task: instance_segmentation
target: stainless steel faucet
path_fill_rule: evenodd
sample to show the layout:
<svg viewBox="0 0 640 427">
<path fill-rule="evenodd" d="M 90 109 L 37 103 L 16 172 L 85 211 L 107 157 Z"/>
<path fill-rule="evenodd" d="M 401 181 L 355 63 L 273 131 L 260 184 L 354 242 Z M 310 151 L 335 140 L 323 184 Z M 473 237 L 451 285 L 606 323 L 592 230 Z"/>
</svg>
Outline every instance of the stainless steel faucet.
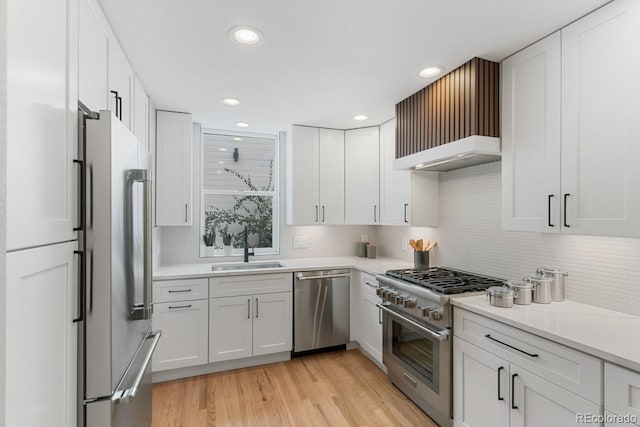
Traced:
<svg viewBox="0 0 640 427">
<path fill-rule="evenodd" d="M 251 252 L 249 251 L 248 242 L 248 233 L 247 228 L 245 225 L 244 232 L 244 262 L 247 263 L 249 262 L 249 258 L 250 256 L 254 256 L 255 254 L 253 250 Z"/>
</svg>

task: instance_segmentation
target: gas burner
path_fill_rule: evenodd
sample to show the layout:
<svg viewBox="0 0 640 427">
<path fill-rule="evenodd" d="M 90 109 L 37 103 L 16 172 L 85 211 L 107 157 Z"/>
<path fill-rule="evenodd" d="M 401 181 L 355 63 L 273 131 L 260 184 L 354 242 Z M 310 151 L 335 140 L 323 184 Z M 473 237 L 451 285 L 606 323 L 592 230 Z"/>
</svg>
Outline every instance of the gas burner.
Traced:
<svg viewBox="0 0 640 427">
<path fill-rule="evenodd" d="M 388 270 L 385 275 L 392 277 L 444 294 L 454 294 L 477 291 L 482 291 L 492 286 L 499 286 L 505 283 L 498 279 L 446 268 L 435 267 L 421 270 L 416 269 Z"/>
</svg>

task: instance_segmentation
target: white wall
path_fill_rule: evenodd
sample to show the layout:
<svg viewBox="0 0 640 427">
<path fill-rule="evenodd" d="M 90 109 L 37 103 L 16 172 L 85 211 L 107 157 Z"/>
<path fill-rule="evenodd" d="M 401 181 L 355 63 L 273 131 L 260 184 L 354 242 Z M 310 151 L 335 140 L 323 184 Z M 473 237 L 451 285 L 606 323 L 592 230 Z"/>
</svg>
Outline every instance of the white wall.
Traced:
<svg viewBox="0 0 640 427">
<path fill-rule="evenodd" d="M 6 265 L 6 64 L 6 42 L 7 38 L 6 23 L 6 0 L 0 0 L 0 255 L 0 298 L 0 426 L 3 426 L 5 422 L 5 410 L 4 406 L 5 398 L 5 356 L 6 352 L 5 344 L 6 316 Z"/>
<path fill-rule="evenodd" d="M 374 242 L 375 227 L 367 226 L 286 226 L 285 221 L 285 199 L 283 190 L 285 186 L 284 149 L 284 138 L 281 138 L 280 147 L 280 207 L 280 254 L 276 256 L 257 256 L 256 260 L 265 260 L 269 259 L 356 255 L 356 243 L 364 233 L 368 235 L 370 240 Z M 233 257 L 199 258 L 199 246 L 201 237 L 200 228 L 200 189 L 201 185 L 200 166 L 201 145 L 200 138 L 200 125 L 195 124 L 193 132 L 194 136 L 194 155 L 193 198 L 194 202 L 193 209 L 194 225 L 190 227 L 160 227 L 156 234 L 157 239 L 154 244 L 159 252 L 159 256 L 161 265 L 184 263 L 205 263 L 242 260 L 239 256 Z M 308 238 L 308 249 L 293 249 L 293 236 L 303 236 Z"/>
<path fill-rule="evenodd" d="M 380 249 L 382 255 L 411 260 L 413 255 L 411 249 L 402 252 L 400 242 L 401 237 L 437 239 L 438 244 L 431 260 L 431 265 L 447 266 L 510 279 L 519 279 L 534 272 L 535 268 L 541 266 L 558 267 L 569 272 L 567 287 L 567 297 L 573 300 L 616 310 L 640 315 L 640 239 L 542 234 L 538 233 L 508 232 L 501 230 L 501 182 L 500 161 L 445 173 L 440 176 L 440 227 L 434 228 L 380 227 L 377 233 L 377 240 L 384 243 Z"/>
</svg>

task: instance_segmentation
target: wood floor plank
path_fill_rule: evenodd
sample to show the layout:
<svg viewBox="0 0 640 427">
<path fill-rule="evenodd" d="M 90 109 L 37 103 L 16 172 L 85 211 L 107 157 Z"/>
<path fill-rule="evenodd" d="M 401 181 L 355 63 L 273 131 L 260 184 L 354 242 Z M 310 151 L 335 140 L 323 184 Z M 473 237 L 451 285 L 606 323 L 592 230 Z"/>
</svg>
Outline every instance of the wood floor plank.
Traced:
<svg viewBox="0 0 640 427">
<path fill-rule="evenodd" d="M 305 426 L 315 427 L 336 426 L 409 426 L 437 427 L 435 423 L 388 381 L 387 376 L 357 350 L 334 352 L 302 357 L 285 362 L 154 384 L 152 427 L 258 427 Z"/>
</svg>

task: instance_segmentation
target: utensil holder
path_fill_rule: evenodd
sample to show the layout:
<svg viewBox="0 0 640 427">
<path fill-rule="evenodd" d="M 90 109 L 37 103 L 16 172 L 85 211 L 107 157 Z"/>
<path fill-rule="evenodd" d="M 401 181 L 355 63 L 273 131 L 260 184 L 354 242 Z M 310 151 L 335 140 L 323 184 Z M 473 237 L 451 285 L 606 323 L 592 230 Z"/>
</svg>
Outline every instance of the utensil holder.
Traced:
<svg viewBox="0 0 640 427">
<path fill-rule="evenodd" d="M 357 253 L 358 257 L 367 257 L 367 247 L 369 243 L 367 242 L 358 242 L 357 245 Z"/>
<path fill-rule="evenodd" d="M 377 247 L 374 245 L 369 244 L 369 245 L 366 246 L 366 252 L 367 258 L 371 259 L 375 259 L 377 256 Z"/>
<path fill-rule="evenodd" d="M 414 251 L 414 268 L 418 270 L 427 269 L 429 268 L 429 252 L 423 251 Z"/>
</svg>

